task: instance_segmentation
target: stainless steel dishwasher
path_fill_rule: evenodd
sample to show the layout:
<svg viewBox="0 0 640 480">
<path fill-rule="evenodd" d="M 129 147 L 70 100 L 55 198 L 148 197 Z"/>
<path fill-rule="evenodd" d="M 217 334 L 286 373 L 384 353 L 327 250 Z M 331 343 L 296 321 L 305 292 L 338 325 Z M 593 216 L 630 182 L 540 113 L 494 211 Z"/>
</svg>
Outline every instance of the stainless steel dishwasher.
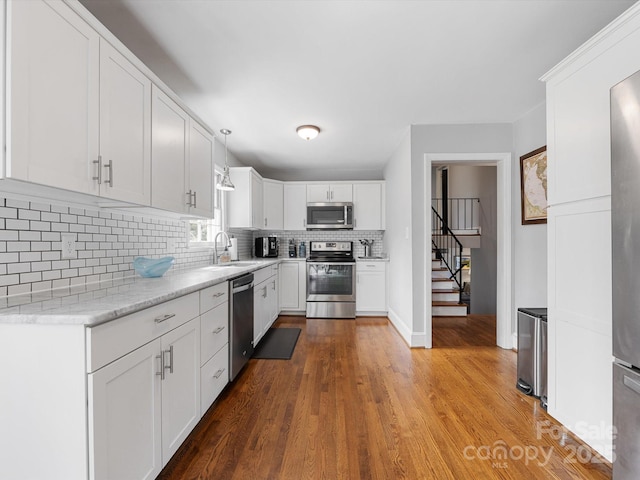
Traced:
<svg viewBox="0 0 640 480">
<path fill-rule="evenodd" d="M 253 344 L 253 320 L 254 314 L 253 285 L 254 275 L 250 273 L 237 278 L 230 281 L 231 299 L 229 304 L 230 334 L 230 343 L 229 374 L 232 382 L 253 354 L 254 349 Z"/>
</svg>

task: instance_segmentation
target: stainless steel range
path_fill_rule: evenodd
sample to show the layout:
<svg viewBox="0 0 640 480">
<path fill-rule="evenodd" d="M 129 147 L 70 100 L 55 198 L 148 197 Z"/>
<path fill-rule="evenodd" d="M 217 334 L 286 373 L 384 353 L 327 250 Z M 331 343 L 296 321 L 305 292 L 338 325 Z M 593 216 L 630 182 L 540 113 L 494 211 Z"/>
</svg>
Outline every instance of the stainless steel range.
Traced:
<svg viewBox="0 0 640 480">
<path fill-rule="evenodd" d="M 337 242 L 311 241 L 310 245 L 309 256 L 307 260 L 307 291 L 306 314 L 307 318 L 355 318 L 355 303 L 356 299 L 355 286 L 355 260 L 353 256 L 353 243 L 347 241 Z"/>
</svg>

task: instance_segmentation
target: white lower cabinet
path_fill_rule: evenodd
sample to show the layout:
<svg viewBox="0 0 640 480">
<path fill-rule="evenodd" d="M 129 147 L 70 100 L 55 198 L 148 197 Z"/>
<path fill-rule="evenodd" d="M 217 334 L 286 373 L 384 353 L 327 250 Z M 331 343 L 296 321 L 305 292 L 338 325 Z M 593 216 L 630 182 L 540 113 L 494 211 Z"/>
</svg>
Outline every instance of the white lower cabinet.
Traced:
<svg viewBox="0 0 640 480">
<path fill-rule="evenodd" d="M 162 343 L 161 363 L 163 363 L 164 375 L 162 379 L 162 442 L 163 464 L 166 464 L 201 418 L 200 403 L 200 321 L 196 318 L 161 337 Z"/>
<path fill-rule="evenodd" d="M 284 260 L 280 263 L 279 278 L 279 311 L 293 312 L 306 312 L 306 262 L 294 260 Z"/>
<path fill-rule="evenodd" d="M 386 262 L 359 262 L 356 263 L 356 310 L 357 314 L 370 315 L 381 314 L 387 312 L 386 264 Z"/>
<path fill-rule="evenodd" d="M 200 419 L 200 320 L 195 318 L 160 337 L 89 375 L 89 441 L 91 478 L 96 480 L 128 478 L 135 479 L 153 479 L 176 451 Z"/>
<path fill-rule="evenodd" d="M 136 479 L 154 479 L 162 469 L 161 422 L 161 382 L 158 375 L 160 367 L 161 342 L 158 338 L 88 376 L 89 406 L 89 426 L 90 478 L 95 480 L 127 478 Z"/>
<path fill-rule="evenodd" d="M 272 265 L 254 272 L 254 347 L 256 347 L 261 339 L 278 317 L 279 312 L 278 305 L 278 265 Z"/>
<path fill-rule="evenodd" d="M 201 414 L 203 416 L 228 383 L 229 375 L 229 291 L 228 282 L 221 284 L 200 291 L 201 329 L 201 360 L 200 375 L 201 393 L 200 402 Z"/>
</svg>

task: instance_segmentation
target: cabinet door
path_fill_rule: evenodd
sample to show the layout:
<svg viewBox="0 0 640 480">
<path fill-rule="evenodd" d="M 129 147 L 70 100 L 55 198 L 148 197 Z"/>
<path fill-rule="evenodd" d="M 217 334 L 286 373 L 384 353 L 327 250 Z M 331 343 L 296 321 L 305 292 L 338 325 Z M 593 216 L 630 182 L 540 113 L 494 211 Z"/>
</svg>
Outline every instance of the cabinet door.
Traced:
<svg viewBox="0 0 640 480">
<path fill-rule="evenodd" d="M 264 221 L 263 228 L 271 230 L 283 230 L 283 184 L 278 182 L 263 180 L 263 190 L 264 200 L 263 204 L 264 208 Z"/>
<path fill-rule="evenodd" d="M 90 476 L 91 480 L 114 479 L 155 479 L 162 469 L 161 431 L 160 362 L 160 339 L 143 346 L 88 376 L 89 408 L 89 432 Z"/>
<path fill-rule="evenodd" d="M 266 283 L 267 292 L 266 311 L 263 319 L 264 323 L 263 328 L 263 334 L 265 334 L 278 317 L 278 280 L 277 276 L 271 276 Z"/>
<path fill-rule="evenodd" d="M 173 100 L 153 85 L 152 90 L 152 206 L 158 208 L 186 214 L 188 210 L 185 183 L 185 168 L 188 151 L 187 147 L 189 120 L 189 116 Z"/>
<path fill-rule="evenodd" d="M 267 301 L 267 282 L 264 282 L 254 287 L 254 339 L 253 346 L 256 347 L 263 335 L 265 320 L 264 321 Z"/>
<path fill-rule="evenodd" d="M 279 278 L 280 284 L 280 306 L 281 310 L 302 310 L 299 304 L 299 262 L 284 262 L 280 264 Z"/>
<path fill-rule="evenodd" d="M 213 138 L 209 132 L 191 118 L 190 126 L 189 141 L 189 154 L 188 158 L 189 170 L 189 180 L 188 178 L 189 189 L 193 194 L 190 210 L 191 214 L 209 218 L 213 217 L 213 165 Z"/>
<path fill-rule="evenodd" d="M 100 44 L 100 152 L 103 168 L 100 178 L 100 195 L 106 197 L 148 206 L 151 201 L 151 81 L 103 39 Z"/>
<path fill-rule="evenodd" d="M 308 184 L 306 188 L 307 202 L 326 202 L 331 201 L 330 196 L 330 188 L 328 184 Z"/>
<path fill-rule="evenodd" d="M 177 450 L 200 419 L 200 323 L 198 317 L 169 332 L 161 338 L 165 369 L 165 377 L 162 383 L 162 456 L 164 465 Z"/>
<path fill-rule="evenodd" d="M 307 186 L 303 184 L 285 184 L 283 188 L 283 230 L 306 230 L 306 214 L 307 192 Z"/>
<path fill-rule="evenodd" d="M 386 283 L 385 264 L 380 262 L 372 263 L 364 263 L 358 262 L 357 266 L 356 283 L 356 310 L 359 312 L 382 312 L 387 311 L 386 300 Z"/>
<path fill-rule="evenodd" d="M 261 229 L 263 224 L 263 186 L 262 179 L 256 174 L 252 172 L 251 179 L 251 194 L 252 216 L 252 228 Z"/>
<path fill-rule="evenodd" d="M 332 184 L 330 187 L 330 201 L 335 202 L 353 202 L 353 190 L 352 192 L 353 184 Z"/>
<path fill-rule="evenodd" d="M 8 13 L 11 24 L 9 44 L 9 52 L 11 64 L 8 96 L 10 100 L 10 135 L 8 139 L 7 176 L 37 183 L 85 193 L 97 193 L 97 186 L 92 180 L 96 170 L 92 160 L 98 160 L 99 72 L 99 35 L 63 3 L 34 0 L 8 2 Z"/>
<path fill-rule="evenodd" d="M 382 183 L 353 184 L 353 191 L 354 214 L 355 220 L 354 230 L 382 230 L 382 214 L 383 210 L 382 199 Z"/>
</svg>

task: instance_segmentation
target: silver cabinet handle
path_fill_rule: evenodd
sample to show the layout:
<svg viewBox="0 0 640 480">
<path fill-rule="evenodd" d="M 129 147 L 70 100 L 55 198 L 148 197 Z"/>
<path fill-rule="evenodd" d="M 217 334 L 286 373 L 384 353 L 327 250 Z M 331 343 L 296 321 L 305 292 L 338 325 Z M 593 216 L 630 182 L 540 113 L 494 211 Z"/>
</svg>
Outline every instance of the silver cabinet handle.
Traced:
<svg viewBox="0 0 640 480">
<path fill-rule="evenodd" d="M 171 313 L 172 314 L 167 314 L 159 316 L 154 319 L 155 323 L 161 323 L 175 316 L 175 314 Z"/>
<path fill-rule="evenodd" d="M 326 193 L 327 200 L 329 200 L 330 199 L 329 192 L 328 190 Z"/>
<path fill-rule="evenodd" d="M 107 178 L 109 179 L 104 182 L 107 184 L 111 187 L 113 187 L 113 164 L 112 160 L 108 160 L 110 161 L 103 167 L 106 169 L 108 169 L 109 173 L 109 177 Z"/>
<path fill-rule="evenodd" d="M 623 382 L 625 386 L 626 386 L 635 392 L 639 394 L 640 394 L 640 383 L 637 381 L 626 375 L 624 375 Z"/>
<path fill-rule="evenodd" d="M 307 227 L 306 226 L 306 218 L 303 218 L 303 226 Z"/>
<path fill-rule="evenodd" d="M 97 176 L 92 177 L 93 180 L 97 180 L 98 185 L 102 184 L 102 159 L 101 155 L 99 155 L 97 160 L 93 160 L 93 162 L 92 163 L 97 165 Z"/>
<path fill-rule="evenodd" d="M 334 192 L 332 190 L 330 193 L 330 197 L 332 200 L 334 196 Z"/>
<path fill-rule="evenodd" d="M 192 196 L 192 192 L 190 189 L 186 194 L 187 198 L 186 205 L 190 207 L 193 206 L 191 200 Z"/>
<path fill-rule="evenodd" d="M 161 352 L 161 355 L 157 355 L 155 358 L 159 360 L 160 360 L 160 372 L 156 372 L 156 375 L 161 376 L 161 380 L 163 380 L 165 379 L 164 368 L 164 354 L 163 356 Z"/>
<path fill-rule="evenodd" d="M 193 193 L 193 207 L 197 207 L 197 193 L 195 190 Z"/>
<path fill-rule="evenodd" d="M 221 332 L 224 328 L 224 326 L 223 328 L 222 326 L 217 328 L 211 333 L 216 334 L 217 334 Z"/>
<path fill-rule="evenodd" d="M 263 292 L 264 292 L 262 296 L 264 297 L 262 298 L 266 298 L 267 296 L 267 287 L 265 287 L 267 286 L 263 287 Z"/>
<path fill-rule="evenodd" d="M 272 290 L 274 290 L 275 292 L 276 288 L 276 282 L 274 279 L 272 283 L 273 287 L 272 285 Z"/>
<path fill-rule="evenodd" d="M 164 351 L 163 354 L 163 364 L 164 364 L 164 354 L 168 353 L 169 355 L 169 365 L 164 365 L 163 366 L 163 371 L 167 369 L 169 369 L 169 373 L 173 373 L 174 362 L 173 357 L 173 345 L 171 345 L 168 350 Z"/>
<path fill-rule="evenodd" d="M 216 379 L 220 377 L 225 370 L 224 368 L 222 369 L 220 369 L 213 374 L 213 377 L 216 378 Z"/>
<path fill-rule="evenodd" d="M 226 294 L 223 292 L 218 292 L 213 295 L 214 298 L 218 298 Z"/>
</svg>

